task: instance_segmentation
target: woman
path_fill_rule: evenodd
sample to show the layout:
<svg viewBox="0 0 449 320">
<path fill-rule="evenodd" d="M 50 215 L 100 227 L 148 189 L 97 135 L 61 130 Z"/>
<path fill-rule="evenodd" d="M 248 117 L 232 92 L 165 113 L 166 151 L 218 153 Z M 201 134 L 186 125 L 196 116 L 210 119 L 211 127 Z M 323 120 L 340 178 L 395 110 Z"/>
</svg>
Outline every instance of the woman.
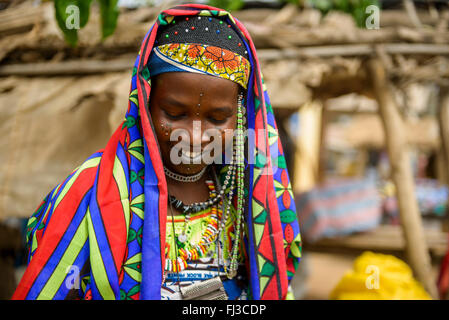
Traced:
<svg viewBox="0 0 449 320">
<path fill-rule="evenodd" d="M 12 299 L 285 299 L 289 283 L 299 263 L 301 244 L 292 193 L 284 158 L 268 96 L 264 88 L 254 46 L 246 29 L 226 11 L 202 5 L 182 5 L 162 12 L 144 40 L 133 70 L 128 109 L 123 123 L 115 132 L 104 149 L 91 156 L 48 195 L 28 222 L 29 265 Z"/>
</svg>

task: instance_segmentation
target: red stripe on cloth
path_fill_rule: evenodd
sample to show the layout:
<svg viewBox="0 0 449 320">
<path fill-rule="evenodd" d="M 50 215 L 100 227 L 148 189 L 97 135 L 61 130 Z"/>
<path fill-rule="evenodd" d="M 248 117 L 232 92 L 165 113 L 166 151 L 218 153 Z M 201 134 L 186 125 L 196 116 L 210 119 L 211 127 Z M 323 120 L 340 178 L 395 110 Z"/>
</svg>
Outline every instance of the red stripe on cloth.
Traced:
<svg viewBox="0 0 449 320">
<path fill-rule="evenodd" d="M 261 150 L 265 151 L 266 162 L 264 169 L 264 176 L 261 177 L 266 184 L 265 191 L 267 214 L 268 212 L 267 221 L 271 228 L 270 245 L 273 253 L 278 274 L 274 276 L 277 286 L 276 295 L 272 295 L 273 291 L 265 291 L 271 294 L 266 294 L 264 293 L 261 299 L 279 299 L 286 296 L 288 288 L 288 281 L 286 263 L 285 264 L 286 259 L 283 246 L 284 236 L 280 218 L 279 217 L 279 210 L 274 188 L 273 172 L 271 172 L 272 164 L 269 146 L 267 145 L 268 139 L 268 127 L 264 127 L 267 122 L 267 114 L 264 100 L 261 100 L 262 104 L 256 118 L 255 128 L 259 130 L 263 129 L 263 138 L 259 140 L 259 134 L 257 134 L 257 145 Z M 263 92 L 260 97 L 263 99 Z M 278 291 L 279 288 L 281 292 Z"/>
<path fill-rule="evenodd" d="M 191 8 L 196 8 L 202 10 L 213 10 L 221 12 L 224 11 L 226 11 L 222 9 L 206 5 L 198 4 L 182 4 L 175 7 L 178 8 L 184 8 L 182 7 Z M 173 11 L 178 15 L 183 15 L 184 13 L 184 11 L 179 9 L 169 9 L 164 11 L 167 12 Z M 186 10 L 186 12 L 194 12 L 195 15 L 197 13 L 194 11 L 190 11 Z"/>
<path fill-rule="evenodd" d="M 256 145 L 259 150 L 261 150 L 264 155 L 267 156 L 268 149 L 267 147 L 268 129 L 269 128 L 264 126 L 264 121 L 267 117 L 263 114 L 262 105 L 260 105 L 259 109 L 256 113 L 255 122 L 255 128 L 256 132 L 255 136 L 256 140 Z"/>
<path fill-rule="evenodd" d="M 126 222 L 119 191 L 117 184 L 113 176 L 113 168 L 115 160 L 117 147 L 122 135 L 128 132 L 119 127 L 108 142 L 101 159 L 97 184 L 97 199 L 108 241 L 113 257 L 117 272 L 119 274 L 125 254 L 127 243 L 127 233 Z"/>
<path fill-rule="evenodd" d="M 280 296 L 271 296 L 269 299 L 278 299 L 286 296 L 288 287 L 288 281 L 286 265 L 285 261 L 286 261 L 283 244 L 283 239 L 284 239 L 282 226 L 279 217 L 279 211 L 278 206 L 274 192 L 274 188 L 268 188 L 268 205 L 269 213 L 268 218 L 270 222 L 272 230 L 271 231 L 271 238 L 274 243 L 274 248 L 276 263 L 278 267 L 279 277 L 280 282 L 281 290 Z M 272 176 L 268 176 L 268 183 L 270 186 L 274 185 Z M 267 299 L 269 298 L 264 295 L 263 299 Z"/>
<path fill-rule="evenodd" d="M 39 245 L 18 286 L 12 298 L 14 300 L 20 300 L 25 299 L 30 289 L 56 248 L 67 229 L 82 199 L 92 186 L 98 168 L 94 167 L 82 171 L 68 192 L 54 211 L 49 221 L 42 239 L 39 243 Z"/>
<path fill-rule="evenodd" d="M 267 224 L 265 224 L 264 229 L 264 230 L 259 246 L 259 253 L 263 255 L 269 262 L 273 264 L 274 262 L 273 255 L 273 251 L 271 245 L 271 241 L 270 237 L 271 235 Z"/>
<path fill-rule="evenodd" d="M 254 70 L 253 69 L 254 75 L 254 93 L 257 98 L 261 100 L 261 103 L 264 103 L 263 91 L 263 87 L 261 86 L 259 90 L 259 84 L 261 85 L 260 73 L 260 68 L 255 46 L 253 41 L 248 31 L 242 23 L 236 19 L 235 20 L 236 24 L 244 36 L 248 41 L 247 42 L 249 45 L 252 54 Z M 251 85 L 252 84 L 248 84 L 248 89 Z"/>
<path fill-rule="evenodd" d="M 274 277 L 270 279 L 261 296 L 261 300 L 279 300 L 279 293 L 278 288 L 277 281 L 276 277 Z"/>
<path fill-rule="evenodd" d="M 153 150 L 155 152 L 148 152 L 158 181 L 159 197 L 159 211 L 160 241 L 161 273 L 164 273 L 165 263 L 166 224 L 167 216 L 167 185 L 160 152 L 156 152 L 159 148 L 155 134 L 151 126 L 152 121 L 146 107 L 145 101 L 149 101 L 149 98 L 151 89 L 149 84 L 145 80 L 144 85 L 145 88 L 142 88 L 141 82 L 138 78 L 137 85 L 139 106 L 139 110 L 141 117 L 141 124 L 145 141 L 149 150 Z M 149 42 L 150 44 L 146 50 L 146 53 L 144 57 L 140 56 L 139 67 L 142 65 L 142 58 L 144 67 L 147 64 L 149 56 L 152 50 L 158 28 L 156 24 L 149 36 Z M 144 41 L 141 48 L 141 52 L 144 52 L 146 41 Z M 144 100 L 143 93 L 144 93 L 143 89 L 145 89 L 147 95 Z M 136 73 L 139 75 L 141 70 L 139 68 Z"/>
<path fill-rule="evenodd" d="M 259 176 L 259 178 L 256 182 L 253 188 L 253 198 L 259 201 L 262 206 L 266 208 L 265 198 L 264 196 L 266 192 L 267 186 L 266 187 L 266 182 L 264 181 L 265 177 L 263 176 Z"/>
<path fill-rule="evenodd" d="M 186 15 L 192 16 L 197 15 L 197 11 L 190 10 L 174 9 L 168 9 L 163 12 L 169 15 L 175 16 Z"/>
</svg>

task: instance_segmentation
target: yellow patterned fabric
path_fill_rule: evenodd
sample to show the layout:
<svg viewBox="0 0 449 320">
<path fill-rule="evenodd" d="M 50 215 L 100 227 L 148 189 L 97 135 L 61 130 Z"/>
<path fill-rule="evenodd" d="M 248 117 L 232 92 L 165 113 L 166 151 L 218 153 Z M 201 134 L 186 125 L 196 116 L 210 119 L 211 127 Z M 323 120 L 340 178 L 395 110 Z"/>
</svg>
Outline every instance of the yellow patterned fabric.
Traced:
<svg viewBox="0 0 449 320">
<path fill-rule="evenodd" d="M 233 81 L 246 89 L 250 73 L 250 63 L 246 58 L 238 54 L 219 47 L 201 44 L 175 43 L 157 46 L 153 51 L 154 55 L 162 61 L 168 64 L 166 68 L 173 68 L 190 72 L 203 73 Z"/>
</svg>

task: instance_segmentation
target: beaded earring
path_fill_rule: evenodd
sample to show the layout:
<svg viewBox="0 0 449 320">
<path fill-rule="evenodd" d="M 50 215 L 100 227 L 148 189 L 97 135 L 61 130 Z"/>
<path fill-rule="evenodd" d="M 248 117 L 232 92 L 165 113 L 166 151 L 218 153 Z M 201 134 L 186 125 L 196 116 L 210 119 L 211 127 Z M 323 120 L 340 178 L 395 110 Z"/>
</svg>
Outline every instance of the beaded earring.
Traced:
<svg viewBox="0 0 449 320">
<path fill-rule="evenodd" d="M 227 277 L 231 279 L 236 276 L 238 265 L 237 259 L 240 240 L 241 234 L 240 236 L 244 202 L 244 169 L 245 165 L 244 160 L 244 139 L 243 132 L 244 128 L 243 117 L 243 95 L 240 94 L 238 99 L 237 116 L 237 121 L 234 150 L 233 155 L 233 159 L 231 164 L 232 168 L 232 173 L 231 186 L 228 197 L 225 219 L 229 216 L 230 206 L 231 206 L 234 192 L 233 190 L 235 183 L 236 185 L 237 199 L 235 233 L 234 241 L 231 253 L 231 259 L 229 269 L 225 270 Z"/>
</svg>

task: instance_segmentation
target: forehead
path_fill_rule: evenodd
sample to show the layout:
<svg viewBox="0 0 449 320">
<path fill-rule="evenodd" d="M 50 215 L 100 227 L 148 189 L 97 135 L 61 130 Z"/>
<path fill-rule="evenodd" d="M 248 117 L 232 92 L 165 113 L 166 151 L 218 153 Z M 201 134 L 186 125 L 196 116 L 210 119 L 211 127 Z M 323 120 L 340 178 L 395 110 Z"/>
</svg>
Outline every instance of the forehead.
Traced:
<svg viewBox="0 0 449 320">
<path fill-rule="evenodd" d="M 169 96 L 173 96 L 184 99 L 193 99 L 197 100 L 200 96 L 205 100 L 226 101 L 226 102 L 233 101 L 238 97 L 239 85 L 231 81 L 213 76 L 201 74 L 185 72 L 169 72 L 158 75 L 154 80 L 152 90 L 157 91 L 157 95 Z"/>
</svg>

